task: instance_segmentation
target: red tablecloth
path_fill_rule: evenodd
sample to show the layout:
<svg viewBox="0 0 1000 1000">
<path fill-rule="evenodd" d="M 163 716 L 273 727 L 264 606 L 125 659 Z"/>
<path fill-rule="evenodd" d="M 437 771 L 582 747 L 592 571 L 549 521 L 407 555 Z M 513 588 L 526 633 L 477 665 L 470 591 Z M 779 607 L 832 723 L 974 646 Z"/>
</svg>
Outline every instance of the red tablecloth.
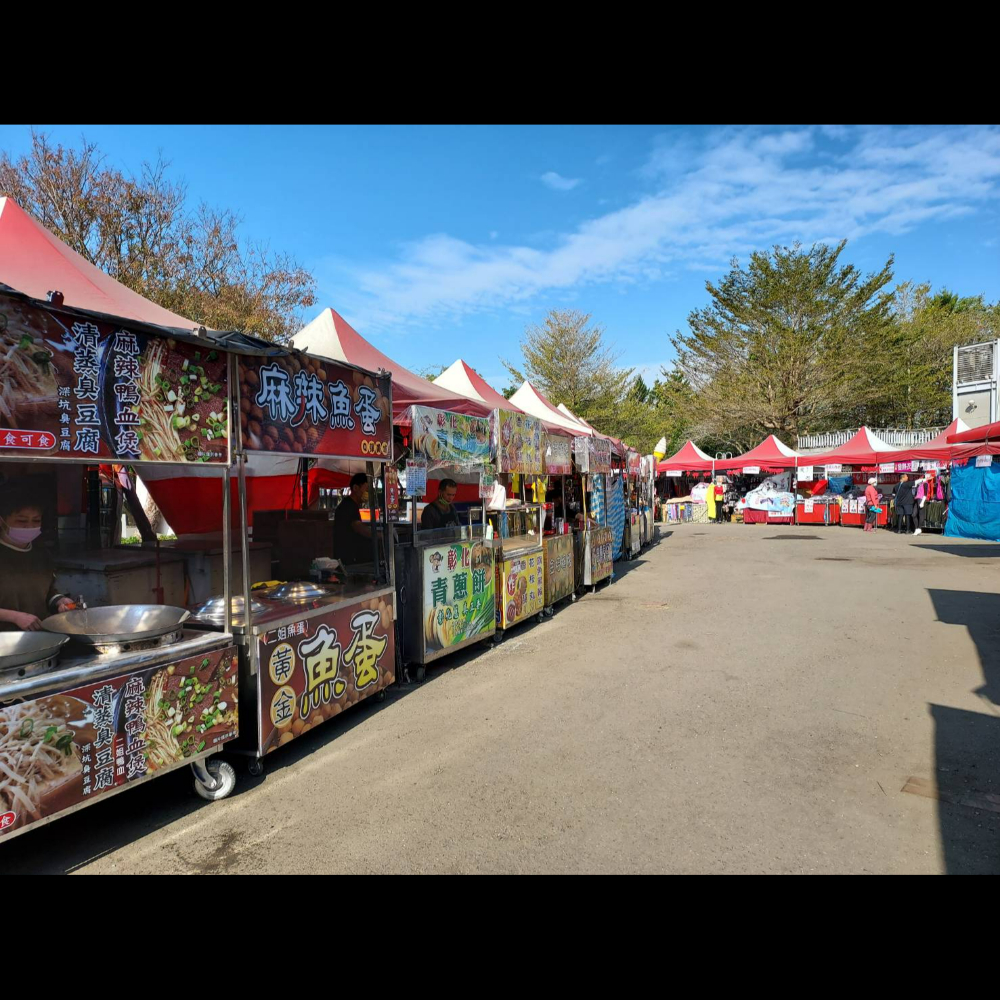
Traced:
<svg viewBox="0 0 1000 1000">
<path fill-rule="evenodd" d="M 841 515 L 841 523 L 846 526 L 861 526 L 865 525 L 866 513 L 853 513 L 846 510 L 842 510 Z M 888 522 L 888 505 L 883 502 L 881 511 L 877 516 L 877 525 L 884 528 Z"/>
<path fill-rule="evenodd" d="M 745 524 L 764 523 L 768 523 L 782 525 L 792 524 L 794 519 L 790 516 L 780 517 L 771 517 L 767 511 L 757 510 L 746 507 L 743 512 Z"/>
</svg>

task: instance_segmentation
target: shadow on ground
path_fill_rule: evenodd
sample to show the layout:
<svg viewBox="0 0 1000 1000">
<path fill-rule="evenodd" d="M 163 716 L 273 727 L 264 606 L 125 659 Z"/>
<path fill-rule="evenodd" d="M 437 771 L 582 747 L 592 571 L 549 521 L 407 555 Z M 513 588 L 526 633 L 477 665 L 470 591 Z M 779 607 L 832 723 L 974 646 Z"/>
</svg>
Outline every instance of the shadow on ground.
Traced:
<svg viewBox="0 0 1000 1000">
<path fill-rule="evenodd" d="M 984 683 L 975 691 L 984 701 L 983 713 L 932 704 L 929 710 L 934 721 L 935 775 L 929 797 L 936 798 L 945 870 L 951 874 L 1000 874 L 1000 720 L 996 706 L 1000 705 L 1000 594 L 932 589 L 928 590 L 940 623 L 965 626 L 978 652 Z M 981 546 L 954 546 L 959 555 Z"/>
</svg>

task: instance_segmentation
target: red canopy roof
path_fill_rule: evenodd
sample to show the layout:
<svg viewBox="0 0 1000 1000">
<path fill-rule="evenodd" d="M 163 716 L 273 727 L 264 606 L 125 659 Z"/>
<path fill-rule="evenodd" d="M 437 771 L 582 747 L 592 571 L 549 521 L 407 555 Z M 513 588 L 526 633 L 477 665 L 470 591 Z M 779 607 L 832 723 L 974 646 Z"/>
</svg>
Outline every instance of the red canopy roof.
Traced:
<svg viewBox="0 0 1000 1000">
<path fill-rule="evenodd" d="M 880 461 L 886 461 L 906 457 L 902 451 L 891 447 L 866 427 L 861 427 L 848 442 L 830 452 L 815 455 L 807 454 L 800 457 L 799 464 L 806 465 L 846 464 L 853 465 L 874 465 Z"/>
<path fill-rule="evenodd" d="M 444 372 L 433 380 L 435 385 L 441 386 L 470 398 L 481 402 L 491 410 L 502 409 L 518 412 L 525 412 L 518 406 L 498 392 L 462 359 L 458 359 Z M 539 418 L 547 432 L 567 437 L 572 436 L 568 430 L 543 418 Z"/>
<path fill-rule="evenodd" d="M 948 442 L 954 444 L 958 443 L 975 442 L 1000 439 L 1000 421 L 959 432 L 951 432 L 947 438 Z"/>
<path fill-rule="evenodd" d="M 492 407 L 430 382 L 395 362 L 356 332 L 335 310 L 328 308 L 292 337 L 292 345 L 302 351 L 355 365 L 374 372 L 381 368 L 390 372 L 392 376 L 393 408 L 394 420 L 399 418 L 410 405 L 421 405 L 479 415 L 489 415 Z"/>
<path fill-rule="evenodd" d="M 799 455 L 772 434 L 765 438 L 761 443 L 744 454 L 731 459 L 716 461 L 716 470 L 730 470 L 746 466 L 757 466 L 763 468 L 790 468 L 796 465 Z"/>
<path fill-rule="evenodd" d="M 0 198 L 0 281 L 31 297 L 44 300 L 49 291 L 62 291 L 65 305 L 154 324 L 185 329 L 198 329 L 199 324 L 159 306 L 126 287 L 95 266 L 48 231 L 9 198 Z"/>
<path fill-rule="evenodd" d="M 715 464 L 711 457 L 699 448 L 689 439 L 674 455 L 658 463 L 656 469 L 659 474 L 669 471 L 696 472 L 712 471 Z"/>
</svg>

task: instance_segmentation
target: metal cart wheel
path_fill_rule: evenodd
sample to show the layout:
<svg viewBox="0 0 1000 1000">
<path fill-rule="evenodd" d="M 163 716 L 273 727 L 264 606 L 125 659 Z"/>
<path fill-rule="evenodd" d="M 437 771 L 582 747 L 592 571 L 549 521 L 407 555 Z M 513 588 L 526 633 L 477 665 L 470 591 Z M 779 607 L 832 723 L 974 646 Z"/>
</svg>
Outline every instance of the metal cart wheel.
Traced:
<svg viewBox="0 0 1000 1000">
<path fill-rule="evenodd" d="M 261 776 L 264 772 L 264 766 L 261 758 L 251 757 L 248 762 L 247 767 L 250 774 L 255 777 Z"/>
<path fill-rule="evenodd" d="M 200 761 L 191 764 L 194 779 L 195 792 L 202 798 L 208 801 L 216 801 L 227 797 L 234 790 L 236 782 L 236 776 L 234 768 L 227 762 L 216 759 L 210 759 L 204 762 Z"/>
<path fill-rule="evenodd" d="M 386 701 L 387 697 L 387 692 L 383 689 L 376 693 L 375 699 L 377 703 L 382 703 Z"/>
<path fill-rule="evenodd" d="M 504 641 L 505 633 L 503 629 L 497 629 L 495 632 L 493 642 L 495 646 L 499 645 Z"/>
</svg>

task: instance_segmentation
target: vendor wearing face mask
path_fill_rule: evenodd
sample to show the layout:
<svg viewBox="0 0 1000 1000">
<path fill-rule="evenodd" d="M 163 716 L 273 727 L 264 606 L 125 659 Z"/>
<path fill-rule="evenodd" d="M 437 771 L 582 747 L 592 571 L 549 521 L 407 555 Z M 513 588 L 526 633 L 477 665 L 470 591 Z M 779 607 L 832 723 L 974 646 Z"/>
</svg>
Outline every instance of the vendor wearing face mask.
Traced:
<svg viewBox="0 0 1000 1000">
<path fill-rule="evenodd" d="M 0 489 L 0 631 L 41 630 L 41 619 L 53 613 L 69 610 L 75 606 L 69 598 L 56 592 L 53 562 L 48 552 L 34 544 L 42 531 L 42 508 L 28 491 L 6 483 Z"/>
</svg>

